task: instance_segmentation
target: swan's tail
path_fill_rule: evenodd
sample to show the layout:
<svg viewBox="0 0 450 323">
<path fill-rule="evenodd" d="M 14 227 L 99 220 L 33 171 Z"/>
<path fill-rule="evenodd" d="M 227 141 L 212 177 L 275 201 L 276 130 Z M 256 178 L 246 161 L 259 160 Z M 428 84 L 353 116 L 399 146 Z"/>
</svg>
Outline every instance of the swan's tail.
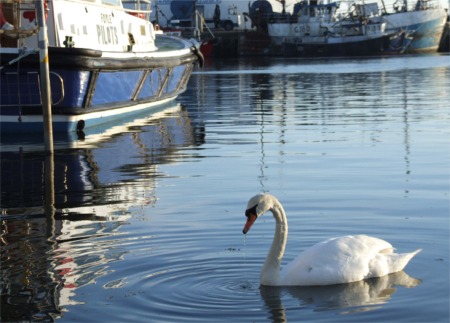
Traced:
<svg viewBox="0 0 450 323">
<path fill-rule="evenodd" d="M 390 268 L 390 272 L 392 273 L 402 271 L 412 258 L 417 254 L 423 250 L 419 249 L 415 251 L 410 253 L 396 254 L 391 254 L 389 258 Z"/>
</svg>

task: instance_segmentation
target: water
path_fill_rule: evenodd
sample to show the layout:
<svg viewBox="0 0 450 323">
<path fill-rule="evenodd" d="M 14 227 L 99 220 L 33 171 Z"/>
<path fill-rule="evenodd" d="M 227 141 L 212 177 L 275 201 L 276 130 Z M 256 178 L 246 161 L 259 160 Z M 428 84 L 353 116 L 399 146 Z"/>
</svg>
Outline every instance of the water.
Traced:
<svg viewBox="0 0 450 323">
<path fill-rule="evenodd" d="M 88 132 L 83 140 L 57 136 L 54 160 L 54 184 L 47 170 L 52 168 L 52 162 L 42 154 L 38 138 L 2 138 L 1 172 L 2 286 L 1 321 L 20 321 L 201 322 L 327 322 L 449 322 L 449 144 L 450 60 L 448 56 L 403 56 L 349 60 L 300 60 L 266 59 L 233 60 L 211 63 L 193 75 L 188 89 L 173 106 L 125 125 L 109 125 L 96 134 Z M 269 214 L 258 220 L 245 238 L 242 234 L 247 199 L 262 190 L 276 195 L 284 205 L 289 221 L 289 235 L 284 264 L 314 242 L 338 235 L 365 233 L 388 240 L 402 252 L 423 248 L 403 272 L 378 279 L 351 284 L 321 287 L 259 288 L 259 273 L 272 238 L 274 222 Z"/>
</svg>

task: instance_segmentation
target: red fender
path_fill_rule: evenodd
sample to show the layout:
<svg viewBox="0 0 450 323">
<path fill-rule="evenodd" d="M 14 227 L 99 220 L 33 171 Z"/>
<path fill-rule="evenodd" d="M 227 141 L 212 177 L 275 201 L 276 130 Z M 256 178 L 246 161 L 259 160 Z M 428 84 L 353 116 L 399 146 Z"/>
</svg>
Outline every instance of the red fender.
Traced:
<svg viewBox="0 0 450 323">
<path fill-rule="evenodd" d="M 3 28 L 4 25 L 8 23 L 9 24 L 5 17 L 4 17 L 2 8 L 2 4 L 0 4 L 0 29 Z"/>
<path fill-rule="evenodd" d="M 24 11 L 23 16 L 23 18 L 28 19 L 30 23 L 36 19 L 36 12 L 31 10 L 29 11 Z M 48 3 L 46 0 L 44 3 L 45 18 L 47 19 L 48 15 Z"/>
</svg>

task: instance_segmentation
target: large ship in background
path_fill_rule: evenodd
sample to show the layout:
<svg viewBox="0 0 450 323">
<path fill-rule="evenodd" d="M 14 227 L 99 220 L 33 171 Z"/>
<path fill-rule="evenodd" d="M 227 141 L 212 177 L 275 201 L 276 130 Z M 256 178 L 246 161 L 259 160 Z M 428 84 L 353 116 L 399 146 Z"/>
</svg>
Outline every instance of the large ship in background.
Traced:
<svg viewBox="0 0 450 323">
<path fill-rule="evenodd" d="M 270 2 L 265 0 L 256 0 L 251 6 L 250 15 L 253 21 L 259 21 L 260 29 L 266 29 L 274 44 L 279 45 L 286 41 L 291 42 L 294 37 L 298 44 L 304 43 L 302 37 L 308 37 L 312 34 L 306 29 L 302 36 L 298 31 L 309 26 L 312 30 L 314 23 L 320 29 L 323 24 L 331 22 L 337 25 L 341 24 L 344 20 L 362 23 L 370 21 L 381 20 L 385 23 L 385 33 L 392 36 L 396 33 L 404 33 L 408 40 L 402 52 L 411 53 L 437 52 L 447 18 L 447 11 L 437 2 L 419 0 L 414 2 L 403 0 L 398 0 L 394 2 L 387 2 L 382 0 L 373 3 L 353 1 L 330 1 L 306 0 L 295 2 L 292 11 L 286 10 L 288 1 L 284 1 L 285 8 L 281 13 L 273 10 Z M 375 4 L 379 9 L 366 12 L 361 12 L 357 15 L 351 13 L 358 6 L 374 8 Z M 332 34 L 324 35 L 328 32 L 323 28 L 321 36 L 333 36 Z M 339 8 L 331 14 L 332 7 Z M 307 8 L 306 11 L 297 9 L 300 7 Z"/>
<path fill-rule="evenodd" d="M 407 31 L 400 29 L 392 29 L 387 32 L 387 23 L 382 17 L 378 16 L 378 7 L 377 3 L 365 4 L 356 4 L 343 14 L 339 13 L 339 3 L 335 2 L 320 4 L 305 1 L 295 4 L 293 15 L 280 23 L 268 23 L 268 32 L 272 37 L 273 50 L 278 51 L 285 56 L 313 57 L 334 56 L 361 56 L 404 53 L 411 43 L 412 39 Z"/>
<path fill-rule="evenodd" d="M 382 12 L 382 17 L 386 20 L 387 26 L 387 31 L 396 30 L 403 30 L 409 33 L 413 39 L 407 51 L 409 53 L 437 52 L 443 33 L 448 14 L 445 9 L 439 7 L 436 2 L 428 1 L 420 1 L 415 2 L 404 0 L 402 1 L 396 1 L 393 5 L 391 10 L 384 8 Z"/>
</svg>

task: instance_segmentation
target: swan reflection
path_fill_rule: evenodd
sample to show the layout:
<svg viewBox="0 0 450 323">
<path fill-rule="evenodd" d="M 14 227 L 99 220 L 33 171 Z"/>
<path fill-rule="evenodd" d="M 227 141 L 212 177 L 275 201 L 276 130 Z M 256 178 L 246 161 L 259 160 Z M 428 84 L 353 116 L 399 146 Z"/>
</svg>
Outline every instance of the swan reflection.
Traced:
<svg viewBox="0 0 450 323">
<path fill-rule="evenodd" d="M 286 307 L 283 306 L 282 297 L 286 299 L 291 298 L 298 299 L 300 307 L 305 307 L 310 308 L 315 311 L 327 311 L 338 310 L 342 314 L 349 314 L 377 309 L 383 304 L 388 302 L 399 287 L 413 288 L 419 285 L 422 281 L 411 277 L 403 271 L 376 278 L 345 284 L 310 287 L 280 287 L 260 286 L 260 294 L 269 312 L 269 318 L 275 322 L 286 322 Z"/>
</svg>

